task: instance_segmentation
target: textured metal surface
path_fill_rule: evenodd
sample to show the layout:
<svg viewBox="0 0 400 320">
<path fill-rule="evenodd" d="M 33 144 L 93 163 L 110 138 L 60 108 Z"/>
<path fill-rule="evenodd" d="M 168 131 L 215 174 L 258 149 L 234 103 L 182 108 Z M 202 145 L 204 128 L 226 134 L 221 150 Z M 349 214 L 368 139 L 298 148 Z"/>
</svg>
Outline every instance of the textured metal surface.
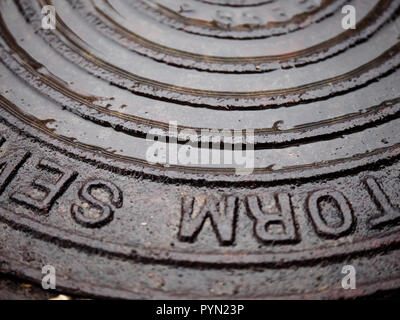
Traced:
<svg viewBox="0 0 400 320">
<path fill-rule="evenodd" d="M 400 57 L 398 0 L 338 1 L 226 1 L 218 0 L 168 1 L 75 0 L 61 1 L 39 0 L 2 0 L 0 10 L 0 116 L 1 120 L 0 231 L 0 272 L 40 283 L 44 264 L 56 267 L 58 289 L 73 294 L 103 297 L 136 298 L 321 298 L 357 297 L 398 289 L 400 285 L 400 212 L 399 165 Z M 233 166 L 159 165 L 146 162 L 146 153 L 151 143 L 145 136 L 153 128 L 168 130 L 169 121 L 178 122 L 178 130 L 195 129 L 194 142 L 201 140 L 200 129 L 254 129 L 255 169 L 251 175 L 236 175 Z M 341 286 L 342 266 L 352 264 L 357 269 L 357 290 L 344 290 Z M 344 30 L 341 25 L 343 3 L 355 5 L 357 12 L 357 29 Z M 45 5 L 56 5 L 57 30 L 43 30 L 41 7 Z"/>
</svg>

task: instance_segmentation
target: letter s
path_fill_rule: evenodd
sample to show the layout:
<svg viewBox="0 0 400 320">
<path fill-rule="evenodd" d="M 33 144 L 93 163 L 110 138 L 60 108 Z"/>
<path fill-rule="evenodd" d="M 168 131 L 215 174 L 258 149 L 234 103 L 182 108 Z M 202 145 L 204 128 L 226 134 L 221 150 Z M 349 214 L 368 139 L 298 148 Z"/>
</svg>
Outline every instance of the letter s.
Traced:
<svg viewBox="0 0 400 320">
<path fill-rule="evenodd" d="M 92 228 L 99 228 L 112 221 L 115 208 L 122 208 L 123 199 L 121 190 L 114 184 L 110 182 L 102 180 L 91 180 L 84 185 L 80 190 L 78 194 L 80 199 L 90 205 L 89 207 L 80 206 L 76 204 L 72 204 L 71 209 L 72 216 L 77 223 L 85 227 Z M 109 195 L 109 203 L 106 202 L 95 197 L 91 192 L 95 189 L 100 189 L 106 191 Z M 100 212 L 96 217 L 90 216 L 90 209 L 96 209 Z"/>
</svg>

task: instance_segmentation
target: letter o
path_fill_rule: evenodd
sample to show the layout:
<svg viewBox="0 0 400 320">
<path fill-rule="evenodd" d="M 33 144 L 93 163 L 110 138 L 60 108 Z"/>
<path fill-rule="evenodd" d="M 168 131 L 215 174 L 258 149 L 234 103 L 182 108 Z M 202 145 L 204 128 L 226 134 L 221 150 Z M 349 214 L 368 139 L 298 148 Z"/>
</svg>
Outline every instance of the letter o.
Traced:
<svg viewBox="0 0 400 320">
<path fill-rule="evenodd" d="M 351 229 L 354 223 L 354 218 L 353 214 L 352 209 L 349 202 L 346 198 L 341 192 L 334 190 L 324 189 L 313 192 L 308 198 L 307 203 L 307 209 L 317 233 L 324 236 L 336 238 L 344 235 L 348 233 Z M 339 210 L 342 216 L 343 223 L 339 226 L 336 227 L 332 226 L 328 226 L 326 222 L 322 218 L 319 205 L 320 201 L 325 198 L 331 199 L 336 203 Z"/>
</svg>

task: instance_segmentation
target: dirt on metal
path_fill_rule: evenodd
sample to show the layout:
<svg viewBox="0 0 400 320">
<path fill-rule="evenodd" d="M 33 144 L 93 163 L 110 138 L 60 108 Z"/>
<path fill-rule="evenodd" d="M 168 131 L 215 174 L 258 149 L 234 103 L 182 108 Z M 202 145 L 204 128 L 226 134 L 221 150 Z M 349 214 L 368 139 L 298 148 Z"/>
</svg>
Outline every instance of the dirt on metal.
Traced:
<svg viewBox="0 0 400 320">
<path fill-rule="evenodd" d="M 400 118 L 400 27 L 399 0 L 342 1 L 226 0 L 162 0 L 108 1 L 0 0 L 0 273 L 0 297 L 29 297 L 24 289 L 32 287 L 32 298 L 54 297 L 47 291 L 41 292 L 42 268 L 49 265 L 56 269 L 57 291 L 69 296 L 139 299 L 276 299 L 353 298 L 397 292 L 400 287 Z M 164 138 L 169 154 L 188 155 L 182 147 L 201 143 L 204 129 L 253 132 L 254 170 L 239 172 L 232 163 L 216 163 L 167 161 L 160 163 L 149 161 L 149 151 Z M 357 11 L 357 28 L 344 30 L 342 6 L 351 3 Z M 57 14 L 55 30 L 43 28 L 43 6 L 54 6 Z M 342 288 L 343 267 L 350 265 L 356 270 L 356 289 Z M 219 147 L 246 147 L 244 140 L 232 140 L 230 144 L 223 140 L 197 148 L 211 152 Z"/>
</svg>

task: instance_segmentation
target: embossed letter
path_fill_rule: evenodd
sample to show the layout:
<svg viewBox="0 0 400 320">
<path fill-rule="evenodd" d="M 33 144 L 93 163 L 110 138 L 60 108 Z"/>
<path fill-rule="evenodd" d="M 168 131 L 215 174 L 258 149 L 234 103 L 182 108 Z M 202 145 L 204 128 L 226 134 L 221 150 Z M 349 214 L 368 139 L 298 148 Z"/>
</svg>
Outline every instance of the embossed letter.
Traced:
<svg viewBox="0 0 400 320">
<path fill-rule="evenodd" d="M 231 245 L 234 241 L 235 228 L 237 215 L 237 198 L 232 196 L 225 196 L 221 201 L 213 197 L 206 198 L 197 215 L 193 218 L 195 198 L 191 197 L 182 197 L 182 215 L 179 233 L 178 236 L 179 240 L 185 242 L 194 242 L 208 217 L 221 245 Z"/>
<path fill-rule="evenodd" d="M 2 193 L 6 187 L 10 182 L 17 172 L 18 170 L 30 155 L 30 153 L 19 150 L 15 152 L 6 156 L 0 157 L 0 193 Z"/>
<path fill-rule="evenodd" d="M 363 182 L 366 184 L 368 191 L 373 199 L 375 203 L 382 213 L 382 215 L 374 218 L 369 221 L 372 228 L 377 228 L 385 226 L 385 225 L 395 223 L 400 220 L 400 209 L 392 206 L 387 197 L 382 190 L 379 185 L 373 177 L 369 177 Z"/>
<path fill-rule="evenodd" d="M 343 194 L 339 192 L 334 190 L 325 189 L 323 190 L 319 190 L 311 194 L 308 199 L 308 211 L 317 233 L 323 236 L 336 238 L 344 235 L 351 231 L 351 229 L 354 223 L 354 218 L 352 210 L 348 201 Z M 333 203 L 339 212 L 341 216 L 341 221 L 340 225 L 333 226 L 329 226 L 325 219 L 321 215 L 321 202 L 324 200 Z"/>
<path fill-rule="evenodd" d="M 45 196 L 40 199 L 34 198 L 28 192 L 20 193 L 14 193 L 11 197 L 11 199 L 17 202 L 28 206 L 39 211 L 46 213 L 48 212 L 55 201 L 65 190 L 76 177 L 77 173 L 60 166 L 56 163 L 47 159 L 41 159 L 38 165 L 39 169 L 45 170 L 49 173 L 58 175 L 57 180 L 55 183 L 49 179 L 43 179 L 37 176 L 31 184 L 31 186 L 40 191 L 44 192 Z"/>
<path fill-rule="evenodd" d="M 121 208 L 123 203 L 123 198 L 121 190 L 111 182 L 100 180 L 93 180 L 88 182 L 80 189 L 79 194 L 80 199 L 88 203 L 91 207 L 85 208 L 72 203 L 71 210 L 72 216 L 76 222 L 85 227 L 92 228 L 98 228 L 103 226 L 112 221 L 115 208 Z M 95 189 L 101 189 L 108 192 L 110 197 L 109 204 L 96 198 L 91 192 Z M 100 213 L 95 216 L 91 216 L 90 213 L 91 208 L 97 209 Z"/>
<path fill-rule="evenodd" d="M 270 212 L 264 212 L 258 196 L 248 196 L 247 199 L 248 213 L 254 221 L 254 233 L 257 239 L 263 242 L 274 242 L 278 243 L 291 242 L 298 240 L 294 218 L 289 195 L 282 193 L 274 196 L 275 202 L 275 209 Z M 281 226 L 280 232 L 274 233 L 269 230 L 272 225 L 277 225 Z"/>
</svg>

